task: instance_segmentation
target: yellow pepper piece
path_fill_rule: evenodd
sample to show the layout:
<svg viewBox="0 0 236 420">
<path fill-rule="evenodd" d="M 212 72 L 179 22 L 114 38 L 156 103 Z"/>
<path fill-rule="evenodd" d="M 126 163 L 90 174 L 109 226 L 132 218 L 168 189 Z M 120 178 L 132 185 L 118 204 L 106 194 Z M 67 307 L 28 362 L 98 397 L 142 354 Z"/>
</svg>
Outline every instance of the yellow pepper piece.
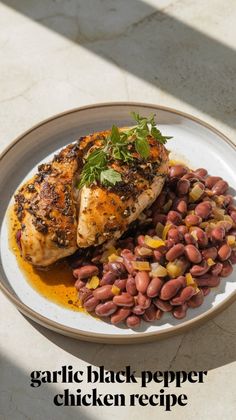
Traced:
<svg viewBox="0 0 236 420">
<path fill-rule="evenodd" d="M 99 278 L 96 276 L 92 276 L 90 280 L 87 282 L 86 287 L 89 289 L 96 289 L 98 287 L 99 283 Z"/>
<path fill-rule="evenodd" d="M 114 295 L 119 295 L 120 291 L 120 289 L 115 285 L 113 285 L 111 290 Z"/>
<path fill-rule="evenodd" d="M 235 236 L 233 235 L 228 235 L 227 238 L 227 243 L 228 245 L 233 247 L 233 245 L 234 247 L 236 242 L 235 240 Z"/>
<path fill-rule="evenodd" d="M 198 200 L 202 195 L 204 191 L 199 187 L 200 186 L 196 184 L 192 189 L 189 194 L 190 201 L 194 202 Z"/>
<path fill-rule="evenodd" d="M 133 268 L 136 270 L 143 271 L 149 271 L 151 270 L 150 263 L 145 261 L 132 261 Z"/>
<path fill-rule="evenodd" d="M 167 223 L 164 228 L 163 230 L 162 239 L 165 241 L 167 237 L 168 232 L 170 229 L 172 225 L 173 224 Z"/>
<path fill-rule="evenodd" d="M 216 264 L 213 260 L 214 259 L 208 258 L 207 261 L 208 266 L 210 266 L 210 267 Z"/>
<path fill-rule="evenodd" d="M 171 278 L 174 278 L 179 276 L 183 274 L 184 269 L 183 264 L 182 264 L 177 260 L 173 262 L 169 262 L 166 267 L 168 274 Z"/>
<path fill-rule="evenodd" d="M 147 235 L 145 235 L 144 243 L 151 248 L 155 248 L 154 249 L 161 247 L 161 246 L 165 246 L 165 242 L 161 239 L 157 237 L 153 237 L 153 238 Z"/>
<path fill-rule="evenodd" d="M 186 280 L 186 285 L 189 286 L 193 286 L 197 291 L 197 285 L 192 276 L 191 273 L 187 273 L 185 276 Z"/>
<path fill-rule="evenodd" d="M 123 258 L 118 255 L 113 253 L 114 254 L 112 254 L 108 256 L 108 260 L 109 262 L 113 262 L 117 261 L 119 262 L 123 262 Z"/>
</svg>

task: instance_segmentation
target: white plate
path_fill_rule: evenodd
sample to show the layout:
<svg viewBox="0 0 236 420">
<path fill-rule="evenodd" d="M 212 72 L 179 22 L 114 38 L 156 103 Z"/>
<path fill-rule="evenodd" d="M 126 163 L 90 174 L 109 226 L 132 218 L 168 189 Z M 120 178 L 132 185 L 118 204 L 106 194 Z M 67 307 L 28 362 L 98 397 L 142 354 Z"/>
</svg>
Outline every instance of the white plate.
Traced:
<svg viewBox="0 0 236 420">
<path fill-rule="evenodd" d="M 15 257 L 8 247 L 6 217 L 6 210 L 17 187 L 33 173 L 40 162 L 47 161 L 59 149 L 83 135 L 109 128 L 114 124 L 125 126 L 133 123 L 129 113 L 134 110 L 142 115 L 157 114 L 157 119 L 161 132 L 174 138 L 168 142 L 168 147 L 173 153 L 174 157 L 184 159 L 192 168 L 205 167 L 211 174 L 221 176 L 234 188 L 236 184 L 236 147 L 222 134 L 213 128 L 193 117 L 174 110 L 158 106 L 133 103 L 110 103 L 76 109 L 56 116 L 38 125 L 25 133 L 12 144 L 1 156 L 0 183 L 0 214 L 2 222 L 1 233 L 1 276 L 0 285 L 2 290 L 13 303 L 25 314 L 37 322 L 62 334 L 90 341 L 109 343 L 125 343 L 142 342 L 171 335 L 191 327 L 211 317 L 228 305 L 236 297 L 236 284 L 235 273 L 226 279 L 222 279 L 219 287 L 215 289 L 206 297 L 202 306 L 196 309 L 189 310 L 185 319 L 180 321 L 176 320 L 169 314 L 165 314 L 161 320 L 150 324 L 143 322 L 139 329 L 134 331 L 125 327 L 115 326 L 82 313 L 66 309 L 46 299 L 36 292 L 28 283 L 19 269 Z"/>
</svg>

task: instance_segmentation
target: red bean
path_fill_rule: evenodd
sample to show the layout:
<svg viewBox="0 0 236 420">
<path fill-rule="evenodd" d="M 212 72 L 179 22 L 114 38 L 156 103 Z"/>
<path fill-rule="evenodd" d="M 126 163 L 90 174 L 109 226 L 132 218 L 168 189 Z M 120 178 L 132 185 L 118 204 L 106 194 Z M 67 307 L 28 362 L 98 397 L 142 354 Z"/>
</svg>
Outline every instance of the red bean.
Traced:
<svg viewBox="0 0 236 420">
<path fill-rule="evenodd" d="M 193 265 L 190 270 L 190 272 L 193 277 L 197 277 L 201 276 L 205 274 L 209 271 L 210 267 L 208 265 L 206 261 L 204 261 L 199 265 Z"/>
<path fill-rule="evenodd" d="M 126 289 L 128 293 L 132 296 L 134 296 L 138 294 L 138 292 L 136 286 L 135 279 L 131 276 L 129 276 L 126 283 Z"/>
<path fill-rule="evenodd" d="M 179 213 L 175 211 L 171 210 L 171 212 L 170 210 L 167 216 L 167 220 L 172 223 L 176 225 L 178 225 L 182 223 L 182 218 L 180 214 L 181 213 Z"/>
<path fill-rule="evenodd" d="M 155 260 L 156 261 L 160 263 L 161 265 L 164 261 L 164 257 L 162 253 L 158 250 L 154 250 L 153 252 Z"/>
<path fill-rule="evenodd" d="M 190 181 L 186 179 L 180 179 L 177 184 L 177 192 L 178 196 L 182 196 L 187 194 L 189 192 L 190 186 Z"/>
<path fill-rule="evenodd" d="M 192 297 L 196 292 L 195 293 L 195 288 L 191 286 L 187 286 L 178 292 L 178 293 L 175 297 L 171 299 L 170 303 L 173 305 L 182 305 Z"/>
<path fill-rule="evenodd" d="M 117 276 L 114 272 L 110 271 L 109 271 L 105 273 L 102 278 L 100 282 L 100 286 L 106 285 L 109 284 L 113 284 L 117 277 Z"/>
<path fill-rule="evenodd" d="M 230 256 L 232 251 L 229 245 L 225 244 L 224 244 L 219 248 L 218 252 L 218 256 L 221 261 L 223 261 L 227 260 Z"/>
<path fill-rule="evenodd" d="M 209 274 L 205 274 L 204 276 L 197 278 L 196 279 L 197 285 L 200 286 L 216 287 L 218 286 L 220 282 L 220 278 L 216 276 Z"/>
<path fill-rule="evenodd" d="M 132 252 L 128 249 L 125 249 L 121 251 L 121 255 L 123 258 L 124 265 L 129 274 L 134 274 L 135 272 L 135 270 L 132 263 L 135 259 L 135 258 Z"/>
<path fill-rule="evenodd" d="M 136 275 L 135 278 L 135 282 L 137 290 L 142 293 L 145 293 L 150 282 L 150 278 L 147 272 L 143 271 L 139 271 Z"/>
<path fill-rule="evenodd" d="M 132 310 L 133 313 L 139 316 L 143 314 L 144 314 L 145 310 L 142 306 L 138 305 L 137 305 L 133 307 Z"/>
<path fill-rule="evenodd" d="M 109 262 L 108 265 L 108 269 L 115 274 L 116 274 L 117 278 L 123 278 L 127 277 L 127 272 L 125 266 L 122 262 L 114 261 L 116 262 Z M 130 254 L 132 254 L 131 252 Z"/>
<path fill-rule="evenodd" d="M 114 285 L 120 289 L 122 291 L 126 289 L 126 287 L 127 279 L 116 279 L 114 283 Z"/>
<path fill-rule="evenodd" d="M 177 227 L 177 229 L 182 235 L 186 235 L 184 234 L 188 233 L 188 229 L 185 225 L 181 225 Z"/>
<path fill-rule="evenodd" d="M 163 300 L 169 300 L 177 294 L 177 293 L 180 289 L 181 288 L 186 286 L 186 280 L 184 276 L 180 276 L 178 277 L 170 280 L 166 282 L 165 283 L 162 287 L 160 294 L 160 298 Z"/>
<path fill-rule="evenodd" d="M 187 304 L 183 304 L 182 306 L 178 306 L 174 308 L 172 312 L 174 317 L 177 319 L 183 319 L 186 315 L 187 310 L 188 308 Z"/>
<path fill-rule="evenodd" d="M 112 285 L 105 285 L 103 286 L 96 288 L 98 289 L 93 290 L 93 295 L 96 299 L 100 300 L 104 300 L 108 299 L 113 298 L 114 295 L 112 291 Z"/>
<path fill-rule="evenodd" d="M 159 309 L 157 309 L 156 312 L 156 318 L 157 320 L 161 319 L 162 315 L 163 315 L 163 311 Z"/>
<path fill-rule="evenodd" d="M 115 303 L 111 301 L 106 301 L 108 302 L 98 304 L 96 307 L 95 311 L 96 315 L 103 317 L 109 316 L 113 314 L 117 309 L 117 307 Z"/>
<path fill-rule="evenodd" d="M 145 295 L 143 293 L 139 292 L 137 298 L 137 302 L 138 306 L 143 307 L 141 308 L 147 309 L 151 304 L 151 299 Z"/>
<path fill-rule="evenodd" d="M 221 177 L 213 176 L 208 176 L 205 181 L 205 184 L 207 188 L 211 189 L 218 181 L 222 180 L 222 178 Z"/>
<path fill-rule="evenodd" d="M 212 266 L 210 271 L 212 275 L 216 276 L 220 275 L 221 271 L 222 271 L 223 265 L 222 263 L 217 262 L 216 264 Z"/>
<path fill-rule="evenodd" d="M 126 319 L 126 324 L 129 328 L 133 328 L 141 326 L 140 325 L 141 321 L 140 317 L 139 317 L 135 315 L 129 315 Z"/>
<path fill-rule="evenodd" d="M 193 245 L 190 244 L 185 246 L 185 254 L 189 260 L 191 262 L 197 264 L 201 262 L 202 258 L 200 251 Z"/>
<path fill-rule="evenodd" d="M 198 227 L 197 226 L 194 230 L 195 234 L 196 232 L 197 242 L 199 246 L 204 248 L 205 247 L 208 245 L 208 239 L 207 234 L 203 231 L 204 230 Z"/>
<path fill-rule="evenodd" d="M 202 221 L 202 219 L 198 216 L 194 214 L 190 214 L 185 217 L 185 222 L 187 226 L 195 226 L 199 225 Z"/>
<path fill-rule="evenodd" d="M 93 312 L 97 306 L 100 302 L 100 301 L 93 296 L 89 297 L 84 303 L 84 305 L 83 305 L 85 309 L 89 312 Z"/>
<path fill-rule="evenodd" d="M 212 193 L 215 195 L 221 195 L 225 193 L 229 187 L 229 186 L 227 182 L 223 180 L 219 180 L 219 181 L 215 183 L 212 189 Z"/>
<path fill-rule="evenodd" d="M 170 312 L 172 309 L 172 305 L 168 302 L 161 299 L 157 297 L 153 299 L 153 302 L 157 308 L 161 310 L 163 312 Z"/>
<path fill-rule="evenodd" d="M 186 233 L 184 236 L 185 243 L 188 244 L 197 245 L 197 241 L 196 240 L 190 233 Z"/>
<path fill-rule="evenodd" d="M 113 297 L 113 301 L 117 306 L 128 307 L 132 307 L 134 304 L 134 300 L 133 296 L 132 296 L 128 293 L 122 293 L 121 295 L 117 295 Z"/>
<path fill-rule="evenodd" d="M 233 204 L 233 196 L 229 194 L 228 194 L 224 196 L 224 206 L 226 207 Z"/>
<path fill-rule="evenodd" d="M 195 175 L 201 177 L 201 178 L 205 178 L 208 174 L 208 171 L 206 169 L 202 168 L 199 168 L 195 170 L 194 173 Z"/>
<path fill-rule="evenodd" d="M 212 239 L 218 242 L 222 242 L 224 240 L 225 234 L 225 229 L 222 227 L 218 226 L 218 227 L 213 228 L 211 232 L 211 234 L 210 234 Z"/>
<path fill-rule="evenodd" d="M 180 200 L 179 199 L 175 205 L 175 209 L 182 215 L 185 215 L 187 212 L 187 204 L 185 200 L 181 199 Z"/>
<path fill-rule="evenodd" d="M 146 309 L 143 315 L 143 319 L 147 322 L 151 322 L 155 320 L 156 318 L 156 306 L 153 304 L 149 306 L 150 307 Z"/>
<path fill-rule="evenodd" d="M 200 290 L 197 294 L 193 295 L 191 299 L 187 302 L 188 306 L 192 308 L 196 308 L 202 305 L 202 304 L 204 300 L 204 295 L 202 290 Z"/>
<path fill-rule="evenodd" d="M 179 178 L 186 174 L 187 173 L 187 169 L 184 166 L 180 165 L 174 165 L 176 166 L 172 166 L 169 171 L 169 174 L 171 178 L 173 177 L 177 177 Z"/>
<path fill-rule="evenodd" d="M 76 281 L 74 285 L 77 290 L 79 290 L 84 287 L 85 287 L 85 282 L 79 279 L 77 280 Z"/>
<path fill-rule="evenodd" d="M 111 323 L 113 324 L 117 324 L 123 321 L 131 314 L 131 310 L 128 308 L 119 308 L 111 317 Z"/>
<path fill-rule="evenodd" d="M 215 260 L 217 256 L 217 248 L 215 247 L 211 247 L 207 249 L 201 251 L 203 256 L 206 260 L 210 258 L 213 260 Z"/>
<path fill-rule="evenodd" d="M 212 211 L 212 205 L 209 201 L 205 201 L 203 202 L 198 204 L 195 208 L 195 214 L 199 217 L 203 219 L 207 219 L 211 213 Z"/>
<path fill-rule="evenodd" d="M 158 296 L 162 287 L 164 283 L 165 282 L 161 279 L 157 277 L 154 277 L 149 284 L 147 290 L 147 296 L 151 298 Z"/>
<path fill-rule="evenodd" d="M 92 296 L 92 291 L 86 287 L 84 287 L 79 290 L 79 298 L 82 305 L 83 305 L 86 300 L 90 297 Z"/>
<path fill-rule="evenodd" d="M 225 261 L 221 264 L 223 264 L 223 267 L 220 273 L 220 276 L 223 277 L 228 277 L 233 272 L 233 268 L 231 263 L 229 262 L 231 261 Z"/>
<path fill-rule="evenodd" d="M 168 232 L 167 238 L 170 239 L 172 239 L 175 244 L 179 243 L 182 240 L 183 236 L 178 230 L 177 228 L 171 228 Z"/>
<path fill-rule="evenodd" d="M 183 244 L 180 243 L 175 245 L 166 253 L 166 259 L 169 261 L 173 261 L 179 257 L 184 253 L 185 249 L 185 248 Z"/>
<path fill-rule="evenodd" d="M 85 279 L 93 276 L 98 274 L 99 272 L 98 268 L 95 266 L 91 265 L 87 265 L 73 270 L 73 274 L 75 278 L 80 279 Z"/>
</svg>

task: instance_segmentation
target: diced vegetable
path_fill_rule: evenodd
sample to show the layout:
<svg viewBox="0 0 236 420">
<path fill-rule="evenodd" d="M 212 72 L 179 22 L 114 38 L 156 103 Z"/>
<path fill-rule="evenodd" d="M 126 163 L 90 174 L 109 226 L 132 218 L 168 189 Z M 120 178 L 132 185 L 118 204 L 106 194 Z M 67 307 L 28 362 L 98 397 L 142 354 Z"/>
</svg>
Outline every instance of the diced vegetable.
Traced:
<svg viewBox="0 0 236 420">
<path fill-rule="evenodd" d="M 210 267 L 216 264 L 212 258 L 208 258 L 207 261 L 208 266 L 210 266 Z"/>
<path fill-rule="evenodd" d="M 120 288 L 119 288 L 115 285 L 113 285 L 111 290 L 114 295 L 119 295 L 120 293 Z"/>
<path fill-rule="evenodd" d="M 150 263 L 146 261 L 132 261 L 133 268 L 136 270 L 141 271 L 149 271 L 151 270 Z"/>
<path fill-rule="evenodd" d="M 165 242 L 163 240 L 156 236 L 152 237 L 148 235 L 145 235 L 144 243 L 151 248 L 155 249 L 161 247 L 161 246 L 165 246 Z"/>
<path fill-rule="evenodd" d="M 164 225 L 162 223 L 158 222 L 155 229 L 156 233 L 158 237 L 162 238 L 164 227 Z"/>
<path fill-rule="evenodd" d="M 151 269 L 150 276 L 153 277 L 164 277 L 168 275 L 167 269 L 158 263 L 152 263 L 151 265 Z"/>
<path fill-rule="evenodd" d="M 140 247 L 138 251 L 138 254 L 141 256 L 150 256 L 154 253 L 153 252 L 150 248 L 144 247 Z"/>
<path fill-rule="evenodd" d="M 181 260 L 176 259 L 175 261 L 171 262 L 168 263 L 166 267 L 168 274 L 171 278 L 174 278 L 179 276 L 183 274 L 185 269 L 184 265 Z"/>
<path fill-rule="evenodd" d="M 192 276 L 191 273 L 187 273 L 185 276 L 186 280 L 186 286 L 192 286 L 196 288 L 197 288 L 197 285 Z"/>
<path fill-rule="evenodd" d="M 108 257 L 113 254 L 117 254 L 117 251 L 115 247 L 113 246 L 111 246 L 103 252 L 102 256 L 100 261 L 103 263 L 109 262 L 108 261 Z"/>
<path fill-rule="evenodd" d="M 165 204 L 162 209 L 163 213 L 166 214 L 170 209 L 172 205 L 173 202 L 170 198 Z"/>
<path fill-rule="evenodd" d="M 167 223 L 164 228 L 162 235 L 162 239 L 165 241 L 167 237 L 168 232 L 170 229 L 172 225 L 171 223 Z"/>
<path fill-rule="evenodd" d="M 86 287 L 89 289 L 96 289 L 99 285 L 99 278 L 96 276 L 92 276 L 90 280 L 86 283 Z"/>
<path fill-rule="evenodd" d="M 119 262 L 123 262 L 123 258 L 118 255 L 113 253 L 114 254 L 109 255 L 108 257 L 108 261 L 110 262 L 114 262 L 118 261 Z"/>
<path fill-rule="evenodd" d="M 190 190 L 189 197 L 192 202 L 194 202 L 198 200 L 202 195 L 204 191 L 203 190 L 198 184 L 195 184 L 193 188 Z"/>
<path fill-rule="evenodd" d="M 234 235 L 228 235 L 227 238 L 227 244 L 232 247 L 234 247 L 236 244 L 236 240 Z"/>
</svg>

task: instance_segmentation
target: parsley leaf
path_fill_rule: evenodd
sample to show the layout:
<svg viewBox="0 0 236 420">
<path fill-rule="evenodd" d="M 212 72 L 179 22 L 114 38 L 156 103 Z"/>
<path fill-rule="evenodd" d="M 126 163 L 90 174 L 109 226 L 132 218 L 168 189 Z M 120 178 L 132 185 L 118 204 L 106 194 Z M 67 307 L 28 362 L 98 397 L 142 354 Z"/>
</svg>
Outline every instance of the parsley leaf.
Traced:
<svg viewBox="0 0 236 420">
<path fill-rule="evenodd" d="M 137 138 L 135 141 L 135 148 L 136 150 L 140 155 L 142 157 L 145 159 L 149 156 L 150 152 L 150 147 L 148 142 L 146 138 L 138 137 Z"/>
<path fill-rule="evenodd" d="M 109 185 L 114 185 L 118 182 L 122 181 L 122 178 L 120 173 L 111 168 L 109 169 L 103 170 L 100 174 L 100 180 L 102 184 Z"/>
<path fill-rule="evenodd" d="M 109 162 L 115 159 L 125 163 L 128 163 L 136 158 L 133 156 L 134 148 L 143 159 L 147 159 L 150 153 L 150 146 L 148 140 L 148 136 L 155 138 L 160 144 L 165 144 L 167 140 L 172 137 L 163 136 L 160 131 L 156 126 L 154 114 L 148 117 L 141 117 L 138 113 L 132 112 L 132 115 L 137 124 L 133 127 L 126 130 L 120 130 L 117 126 L 113 125 L 110 134 L 103 139 L 103 145 L 98 149 L 94 150 L 86 156 L 84 165 L 82 171 L 78 188 L 100 181 L 101 184 L 106 185 L 114 185 L 118 182 L 122 181 L 122 177 L 120 173 L 109 167 Z"/>
</svg>

